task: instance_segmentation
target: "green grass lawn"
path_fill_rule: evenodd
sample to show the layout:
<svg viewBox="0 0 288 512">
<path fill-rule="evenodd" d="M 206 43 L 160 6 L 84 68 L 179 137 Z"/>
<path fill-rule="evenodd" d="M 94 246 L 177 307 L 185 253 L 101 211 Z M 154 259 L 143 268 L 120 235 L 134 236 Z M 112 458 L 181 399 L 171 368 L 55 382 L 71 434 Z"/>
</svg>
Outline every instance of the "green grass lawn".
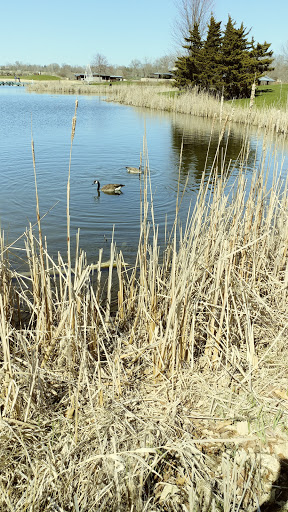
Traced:
<svg viewBox="0 0 288 512">
<path fill-rule="evenodd" d="M 285 110 L 288 108 L 288 84 L 274 83 L 271 85 L 264 85 L 258 86 L 256 90 L 256 94 L 254 104 L 257 108 L 274 107 L 278 109 Z M 233 105 L 241 107 L 249 107 L 250 102 L 250 98 L 245 98 L 243 99 L 233 100 Z M 177 90 L 173 91 L 162 92 L 161 94 L 167 94 L 170 96 L 181 94 L 181 91 Z M 227 102 L 232 104 L 232 99 Z"/>
<path fill-rule="evenodd" d="M 62 78 L 57 76 L 51 75 L 24 75 L 20 77 L 20 79 L 27 80 L 32 80 L 32 79 L 36 81 L 55 80 L 61 80 Z"/>
<path fill-rule="evenodd" d="M 50 80 L 59 80 L 62 78 L 52 75 L 22 75 L 24 76 L 20 76 L 20 80 L 33 80 L 37 81 Z M 14 81 L 14 76 L 0 76 L 0 79 L 10 81 Z M 16 75 L 17 77 L 19 76 L 17 75 Z"/>
<path fill-rule="evenodd" d="M 255 106 L 259 108 L 266 107 L 273 107 L 282 109 L 286 109 L 288 105 L 288 84 L 280 84 L 276 84 L 268 85 L 262 85 L 257 87 L 256 92 L 255 102 Z M 250 99 L 241 99 L 234 101 L 234 104 L 240 106 L 249 106 Z"/>
</svg>

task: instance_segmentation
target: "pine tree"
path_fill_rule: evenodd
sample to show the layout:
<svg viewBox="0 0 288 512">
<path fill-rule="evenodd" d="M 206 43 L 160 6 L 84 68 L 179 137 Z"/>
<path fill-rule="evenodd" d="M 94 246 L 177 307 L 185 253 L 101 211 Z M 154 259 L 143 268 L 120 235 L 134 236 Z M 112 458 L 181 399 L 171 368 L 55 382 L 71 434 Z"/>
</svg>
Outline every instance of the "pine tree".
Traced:
<svg viewBox="0 0 288 512">
<path fill-rule="evenodd" d="M 199 29 L 199 24 L 195 23 L 192 31 L 190 31 L 190 35 L 188 38 L 184 38 L 187 44 L 182 46 L 187 50 L 187 55 L 180 57 L 176 62 L 175 85 L 180 88 L 197 85 L 199 82 L 199 78 L 201 71 L 201 53 L 203 45 L 200 34 Z"/>
<path fill-rule="evenodd" d="M 229 15 L 224 35 L 222 47 L 221 66 L 222 82 L 224 90 L 224 96 L 229 99 L 235 98 L 246 97 L 250 90 L 254 79 L 254 77 L 250 70 L 251 60 L 249 53 L 249 47 L 246 30 L 242 23 L 239 29 L 235 28 L 235 24 Z"/>
<path fill-rule="evenodd" d="M 176 63 L 177 70 L 175 80 L 175 85 L 180 88 L 198 85 L 213 93 L 223 91 L 226 99 L 246 97 L 250 96 L 252 84 L 266 71 L 271 69 L 272 57 L 272 52 L 268 43 L 261 44 L 247 39 L 248 33 L 242 22 L 240 28 L 236 28 L 232 19 L 229 15 L 223 37 L 221 31 L 221 22 L 216 22 L 215 18 L 211 15 L 206 41 L 202 41 L 200 36 L 198 23 L 194 23 L 194 28 L 190 32 L 189 37 L 185 38 L 186 44 L 182 46 L 187 51 L 186 55 L 179 57 Z"/>
<path fill-rule="evenodd" d="M 208 90 L 218 91 L 221 87 L 221 70 L 220 66 L 221 62 L 221 47 L 222 43 L 221 22 L 216 22 L 214 17 L 212 14 L 210 20 L 208 27 L 207 37 L 203 47 L 202 56 L 202 71 L 200 77 L 201 86 Z"/>
<path fill-rule="evenodd" d="M 251 67 L 251 73 L 254 73 L 255 81 L 267 71 L 275 69 L 271 65 L 273 61 L 273 51 L 269 50 L 271 44 L 267 43 L 266 40 L 263 44 L 257 43 L 256 45 L 252 37 L 251 45 L 251 49 L 250 54 L 252 62 Z"/>
</svg>

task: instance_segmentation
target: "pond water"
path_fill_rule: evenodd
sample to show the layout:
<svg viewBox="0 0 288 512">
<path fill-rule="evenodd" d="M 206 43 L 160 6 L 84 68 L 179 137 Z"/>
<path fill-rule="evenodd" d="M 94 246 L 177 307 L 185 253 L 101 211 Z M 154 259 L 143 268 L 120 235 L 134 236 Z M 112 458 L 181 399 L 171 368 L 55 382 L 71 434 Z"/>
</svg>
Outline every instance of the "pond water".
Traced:
<svg viewBox="0 0 288 512">
<path fill-rule="evenodd" d="M 73 142 L 71 170 L 71 239 L 74 245 L 77 231 L 80 227 L 80 247 L 86 251 L 88 262 L 97 262 L 100 247 L 104 249 L 103 259 L 108 259 L 113 225 L 115 229 L 114 237 L 117 247 L 123 251 L 125 260 L 133 262 L 139 236 L 140 214 L 140 181 L 138 176 L 126 173 L 125 165 L 138 166 L 143 148 L 143 137 L 147 141 L 148 155 L 156 223 L 159 227 L 159 241 L 164 239 L 166 220 L 169 229 L 174 221 L 178 182 L 181 194 L 188 179 L 181 207 L 181 217 L 185 221 L 190 204 L 195 202 L 205 163 L 207 176 L 211 167 L 218 142 L 218 129 L 211 129 L 211 122 L 204 119 L 147 110 L 107 102 L 97 96 L 79 96 L 75 137 Z M 11 243 L 24 232 L 27 226 L 36 222 L 36 206 L 34 176 L 31 146 L 31 127 L 33 133 L 36 161 L 37 183 L 41 216 L 47 213 L 42 222 L 42 231 L 47 237 L 49 252 L 54 258 L 59 250 L 65 260 L 66 250 L 66 201 L 72 121 L 76 96 L 27 93 L 24 87 L 0 87 L 0 170 L 1 178 L 0 201 L 0 217 L 1 229 L 5 231 L 6 244 Z M 227 135 L 223 140 L 223 152 L 227 148 L 226 161 L 232 161 L 231 174 L 232 179 L 238 174 L 236 162 L 242 145 L 243 135 L 238 127 L 232 127 L 227 147 Z M 262 143 L 261 136 L 251 133 L 248 167 L 260 163 Z M 98 194 L 92 183 L 97 178 L 102 185 L 109 183 L 124 183 L 123 194 L 116 196 Z M 287 156 L 288 150 L 286 142 L 279 150 L 279 162 Z M 181 171 L 179 167 L 182 139 L 184 143 Z M 275 153 L 273 142 L 269 154 Z"/>
</svg>

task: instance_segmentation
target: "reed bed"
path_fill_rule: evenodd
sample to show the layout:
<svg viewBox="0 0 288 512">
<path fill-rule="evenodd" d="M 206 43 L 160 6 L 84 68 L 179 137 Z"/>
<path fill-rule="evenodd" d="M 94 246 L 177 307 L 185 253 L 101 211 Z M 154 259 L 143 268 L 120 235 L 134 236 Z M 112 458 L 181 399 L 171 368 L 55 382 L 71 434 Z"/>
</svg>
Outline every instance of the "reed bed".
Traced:
<svg viewBox="0 0 288 512">
<path fill-rule="evenodd" d="M 287 351 L 288 318 L 287 301 L 288 269 L 288 186 L 287 179 L 275 166 L 272 186 L 267 189 L 267 169 L 264 164 L 254 170 L 251 183 L 244 167 L 249 147 L 243 147 L 238 178 L 228 186 L 229 166 L 222 161 L 219 175 L 220 140 L 209 180 L 201 183 L 196 206 L 188 215 L 186 225 L 179 225 L 178 218 L 181 196 L 175 206 L 175 223 L 160 253 L 147 159 L 141 187 L 141 230 L 134 268 L 125 268 L 123 255 L 112 240 L 108 279 L 111 283 L 113 271 L 118 277 L 118 305 L 116 314 L 111 313 L 111 286 L 107 288 L 107 302 L 100 304 L 102 272 L 100 263 L 93 279 L 94 268 L 86 263 L 85 253 L 80 251 L 78 238 L 74 265 L 70 254 L 69 203 L 70 168 L 67 183 L 67 259 L 59 254 L 58 261 L 52 260 L 41 234 L 41 221 L 37 202 L 37 233 L 32 226 L 23 234 L 30 276 L 19 275 L 9 262 L 14 246 L 6 247 L 4 233 L 0 236 L 0 321 L 1 349 L 0 510 L 23 511 L 198 511 L 252 511 L 271 498 L 271 485 L 275 480 L 280 488 L 288 458 L 287 407 Z M 71 137 L 71 154 L 77 114 L 76 104 Z M 281 501 L 288 498 L 281 489 L 275 497 Z"/>
<path fill-rule="evenodd" d="M 287 107 L 283 110 L 272 106 L 265 108 L 258 109 L 254 107 L 253 94 L 255 95 L 255 87 L 252 86 L 250 106 L 237 108 L 231 103 L 223 102 L 223 98 L 217 98 L 195 88 L 180 94 L 175 94 L 175 89 L 169 84 L 162 83 L 157 85 L 145 82 L 135 85 L 129 83 L 113 84 L 112 88 L 108 85 L 88 85 L 84 83 L 76 82 L 54 81 L 52 82 L 42 82 L 31 84 L 27 86 L 28 90 L 39 92 L 83 94 L 99 94 L 105 96 L 106 100 L 113 101 L 133 106 L 152 109 L 186 114 L 208 118 L 222 120 L 222 118 L 230 117 L 234 122 L 244 126 L 247 124 L 247 117 L 249 117 L 251 125 L 271 131 L 284 134 L 286 136 L 288 132 L 288 114 Z"/>
</svg>

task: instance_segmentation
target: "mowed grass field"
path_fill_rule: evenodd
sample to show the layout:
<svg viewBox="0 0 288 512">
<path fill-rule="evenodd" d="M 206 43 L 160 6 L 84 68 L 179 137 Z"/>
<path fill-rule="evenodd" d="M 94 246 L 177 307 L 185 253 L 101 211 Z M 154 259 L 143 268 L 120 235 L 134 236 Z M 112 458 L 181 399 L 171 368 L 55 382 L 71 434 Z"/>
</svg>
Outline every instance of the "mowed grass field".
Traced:
<svg viewBox="0 0 288 512">
<path fill-rule="evenodd" d="M 62 78 L 57 76 L 51 75 L 42 75 L 35 74 L 31 75 L 20 75 L 20 79 L 23 80 L 33 80 L 38 81 L 57 80 L 61 80 Z M 16 75 L 1 75 L 0 78 L 2 80 L 14 80 L 15 76 Z M 19 75 L 16 73 L 17 79 Z"/>
<path fill-rule="evenodd" d="M 258 86 L 256 90 L 256 94 L 254 104 L 258 108 L 262 108 L 273 107 L 281 109 L 286 109 L 288 100 L 288 84 L 277 83 L 270 85 L 264 85 Z M 234 104 L 245 107 L 249 106 L 250 98 L 246 98 L 244 99 L 234 100 Z"/>
</svg>

